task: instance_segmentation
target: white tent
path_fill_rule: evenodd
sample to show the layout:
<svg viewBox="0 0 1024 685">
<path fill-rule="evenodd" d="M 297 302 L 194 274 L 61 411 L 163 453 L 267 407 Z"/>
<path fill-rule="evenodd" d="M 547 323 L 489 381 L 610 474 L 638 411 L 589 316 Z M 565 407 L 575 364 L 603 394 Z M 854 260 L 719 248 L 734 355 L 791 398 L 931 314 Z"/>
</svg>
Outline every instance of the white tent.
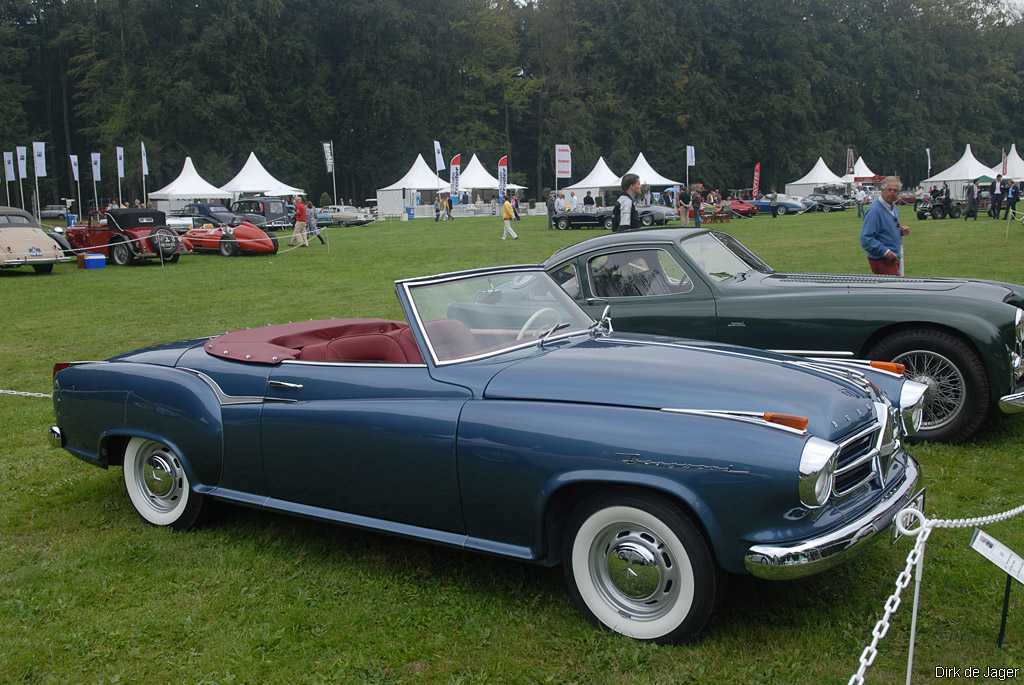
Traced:
<svg viewBox="0 0 1024 685">
<path fill-rule="evenodd" d="M 479 160 L 475 153 L 469 162 L 461 172 L 459 178 L 459 186 L 460 190 L 472 191 L 475 190 L 498 190 L 498 179 L 489 173 Z M 511 183 L 507 183 L 507 188 L 518 191 L 526 187 Z"/>
<path fill-rule="evenodd" d="M 278 196 L 300 195 L 305 193 L 302 189 L 296 188 L 283 183 L 269 174 L 259 161 L 253 151 L 249 156 L 243 167 L 233 179 L 221 187 L 222 191 L 236 195 L 245 193 Z"/>
<path fill-rule="evenodd" d="M 820 156 L 813 168 L 803 177 L 793 182 L 786 184 L 786 194 L 795 196 L 804 197 L 813 193 L 816 187 L 831 185 L 844 185 L 843 179 L 832 172 Z"/>
<path fill-rule="evenodd" d="M 660 186 L 675 186 L 682 185 L 680 182 L 674 181 L 663 176 L 653 169 L 646 159 L 642 151 L 637 157 L 633 164 L 626 173 L 633 173 L 640 177 L 641 184 L 653 187 Z"/>
<path fill-rule="evenodd" d="M 843 183 L 850 184 L 854 183 L 856 178 L 874 177 L 877 176 L 865 163 L 862 157 L 858 157 L 854 166 L 854 170 L 852 174 L 847 174 L 842 177 Z"/>
<path fill-rule="evenodd" d="M 407 191 L 431 190 L 437 192 L 450 192 L 450 185 L 441 178 L 427 165 L 421 153 L 416 159 L 406 174 L 393 184 L 377 190 L 378 211 L 381 216 L 396 216 L 401 214 L 406 206 L 412 206 L 415 202 L 406 202 L 405 195 Z"/>
<path fill-rule="evenodd" d="M 613 173 L 602 157 L 599 157 L 590 173 L 580 181 L 561 190 L 589 190 L 620 189 L 621 176 Z"/>
<path fill-rule="evenodd" d="M 1011 147 L 1007 157 L 1007 172 L 1003 174 L 1001 160 L 992 168 L 989 175 L 994 178 L 997 174 L 1002 174 L 1007 178 L 1017 181 L 1024 180 L 1024 162 L 1017 150 L 1015 142 Z"/>
<path fill-rule="evenodd" d="M 149 193 L 150 199 L 163 200 L 185 200 L 223 198 L 231 198 L 230 194 L 221 190 L 209 183 L 198 174 L 190 157 L 186 157 L 182 170 L 176 179 L 164 187 Z"/>
<path fill-rule="evenodd" d="M 920 184 L 924 188 L 945 183 L 949 184 L 951 196 L 955 198 L 962 197 L 964 187 L 970 182 L 978 178 L 992 176 L 992 169 L 988 166 L 981 163 L 974 156 L 970 144 L 966 144 L 964 153 L 956 163 L 938 174 L 923 180 Z"/>
</svg>

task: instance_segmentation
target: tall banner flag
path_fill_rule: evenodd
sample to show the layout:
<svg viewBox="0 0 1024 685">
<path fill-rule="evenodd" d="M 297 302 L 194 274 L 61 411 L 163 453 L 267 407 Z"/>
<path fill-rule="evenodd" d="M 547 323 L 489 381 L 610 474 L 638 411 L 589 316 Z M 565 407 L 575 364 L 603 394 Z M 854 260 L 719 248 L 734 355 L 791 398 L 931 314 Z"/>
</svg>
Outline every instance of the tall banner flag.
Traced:
<svg viewBox="0 0 1024 685">
<path fill-rule="evenodd" d="M 123 178 L 125 174 L 124 157 L 124 148 L 120 146 L 115 147 L 116 153 L 117 166 L 118 178 Z"/>
<path fill-rule="evenodd" d="M 36 178 L 41 177 L 46 177 L 45 142 L 33 142 L 34 172 Z"/>
<path fill-rule="evenodd" d="M 450 161 L 450 176 L 451 196 L 455 202 L 459 196 L 459 191 L 461 167 L 461 153 L 454 156 Z"/>
<path fill-rule="evenodd" d="M 439 172 L 445 169 L 445 163 L 443 158 L 442 149 L 438 140 L 433 141 L 434 146 L 435 160 L 435 170 Z"/>
<path fill-rule="evenodd" d="M 846 175 L 852 175 L 855 170 L 855 164 L 854 151 L 852 147 L 847 147 L 846 170 Z"/>
<path fill-rule="evenodd" d="M 507 183 L 508 161 L 508 156 L 504 155 L 499 159 L 498 166 L 498 189 L 499 199 L 503 201 L 506 193 Z"/>
<path fill-rule="evenodd" d="M 101 153 L 91 153 L 92 176 L 93 182 L 98 182 L 102 180 L 101 175 Z"/>
<path fill-rule="evenodd" d="M 4 151 L 5 178 L 6 182 L 10 182 L 16 180 L 16 177 L 14 163 L 14 155 L 12 152 Z"/>
<path fill-rule="evenodd" d="M 695 156 L 695 147 L 691 145 L 687 145 L 686 151 L 687 153 L 687 166 L 691 167 L 696 165 Z"/>
<path fill-rule="evenodd" d="M 80 215 L 82 211 L 81 202 L 80 175 L 79 170 L 79 162 L 78 155 L 74 154 L 70 154 L 69 156 L 72 173 L 73 178 L 76 184 L 77 192 L 77 199 L 78 203 L 75 211 Z"/>
<path fill-rule="evenodd" d="M 760 162 L 757 162 L 754 168 L 752 186 L 752 197 L 756 200 L 758 196 L 760 188 L 760 184 L 761 166 Z"/>
<path fill-rule="evenodd" d="M 556 179 L 567 178 L 571 178 L 572 174 L 571 146 L 567 145 L 555 145 L 555 175 Z"/>
<path fill-rule="evenodd" d="M 334 173 L 334 158 L 332 142 L 330 141 L 322 141 L 323 151 L 327 173 Z"/>
<path fill-rule="evenodd" d="M 1001 172 L 1004 177 L 1007 175 L 1008 169 L 1008 160 L 1005 148 L 1002 151 Z"/>
<path fill-rule="evenodd" d="M 144 142 L 140 141 L 141 154 L 141 158 L 142 176 L 144 177 L 149 175 L 148 161 L 147 154 Z"/>
<path fill-rule="evenodd" d="M 27 175 L 27 146 L 16 146 L 16 153 L 18 169 L 18 176 L 19 192 L 21 200 L 21 208 L 25 209 L 24 193 L 23 184 L 23 180 Z"/>
<path fill-rule="evenodd" d="M 930 152 L 930 148 L 926 148 L 927 162 L 927 176 L 930 177 L 931 175 L 931 169 L 932 165 Z"/>
</svg>

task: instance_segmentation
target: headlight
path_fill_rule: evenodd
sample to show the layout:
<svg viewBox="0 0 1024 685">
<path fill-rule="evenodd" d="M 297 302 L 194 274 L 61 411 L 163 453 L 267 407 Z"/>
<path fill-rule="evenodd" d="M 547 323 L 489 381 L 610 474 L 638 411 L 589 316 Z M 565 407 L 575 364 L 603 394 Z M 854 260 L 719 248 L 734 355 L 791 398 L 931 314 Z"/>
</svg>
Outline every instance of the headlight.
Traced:
<svg viewBox="0 0 1024 685">
<path fill-rule="evenodd" d="M 928 386 L 919 382 L 907 380 L 903 384 L 900 394 L 900 412 L 904 433 L 908 436 L 914 436 L 919 430 L 923 420 L 923 409 L 925 401 L 925 396 Z"/>
<path fill-rule="evenodd" d="M 804 446 L 800 461 L 799 492 L 801 502 L 808 508 L 818 508 L 826 504 L 831 494 L 837 458 L 840 450 L 839 446 L 834 443 L 815 437 L 810 437 Z"/>
<path fill-rule="evenodd" d="M 1015 338 L 1018 343 L 1024 342 L 1024 311 L 1020 308 L 1016 308 L 1014 327 L 1015 331 Z"/>
</svg>

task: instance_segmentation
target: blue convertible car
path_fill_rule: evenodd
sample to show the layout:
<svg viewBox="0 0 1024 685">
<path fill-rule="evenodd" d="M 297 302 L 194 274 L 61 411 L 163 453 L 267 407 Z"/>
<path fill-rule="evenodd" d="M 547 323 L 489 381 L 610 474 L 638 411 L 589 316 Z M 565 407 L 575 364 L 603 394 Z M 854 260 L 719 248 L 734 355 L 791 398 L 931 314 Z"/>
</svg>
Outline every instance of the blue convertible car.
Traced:
<svg viewBox="0 0 1024 685">
<path fill-rule="evenodd" d="M 920 473 L 904 444 L 920 423 L 924 386 L 887 371 L 849 362 L 823 363 L 721 344 L 615 332 L 607 316 L 595 322 L 538 265 L 478 270 L 397 282 L 407 321 L 332 320 L 263 327 L 145 349 L 108 359 L 55 365 L 53 440 L 78 458 L 102 467 L 121 465 L 128 497 L 144 521 L 184 529 L 196 524 L 211 497 L 548 565 L 563 564 L 570 594 L 583 613 L 597 625 L 642 640 L 678 643 L 698 636 L 711 614 L 723 571 L 778 580 L 827 570 L 891 527 L 895 514 L 915 496 Z"/>
</svg>

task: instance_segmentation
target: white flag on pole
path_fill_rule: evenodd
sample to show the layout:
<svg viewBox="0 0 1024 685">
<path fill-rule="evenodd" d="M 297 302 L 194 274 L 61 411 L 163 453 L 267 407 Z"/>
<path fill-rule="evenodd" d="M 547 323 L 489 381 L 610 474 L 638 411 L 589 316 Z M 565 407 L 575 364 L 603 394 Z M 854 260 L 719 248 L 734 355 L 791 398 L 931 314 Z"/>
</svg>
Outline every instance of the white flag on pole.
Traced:
<svg viewBox="0 0 1024 685">
<path fill-rule="evenodd" d="M 569 145 L 559 144 L 555 146 L 555 172 L 556 178 L 571 178 L 572 174 L 572 168 L 571 149 Z"/>
<path fill-rule="evenodd" d="M 696 165 L 695 158 L 695 147 L 691 145 L 687 145 L 686 149 L 687 155 L 687 165 L 688 167 Z"/>
<path fill-rule="evenodd" d="M 124 178 L 125 175 L 124 170 L 124 148 L 120 146 L 116 146 L 116 150 L 117 166 L 118 178 Z"/>
<path fill-rule="evenodd" d="M 95 153 L 91 153 L 92 173 L 92 177 L 94 181 L 101 181 L 101 153 L 93 152 Z"/>
<path fill-rule="evenodd" d="M 4 155 L 5 175 L 5 180 L 8 182 L 15 181 L 16 179 L 14 163 L 14 153 L 6 151 L 2 154 Z"/>
<path fill-rule="evenodd" d="M 144 142 L 140 141 L 141 154 L 142 176 L 149 176 L 148 162 L 146 150 Z"/>
<path fill-rule="evenodd" d="M 27 175 L 27 146 L 17 146 L 16 149 L 19 178 L 24 179 Z"/>
<path fill-rule="evenodd" d="M 433 141 L 434 145 L 435 159 L 435 170 L 439 172 L 445 169 L 445 162 L 442 153 L 442 149 L 438 140 Z"/>
<path fill-rule="evenodd" d="M 47 175 L 46 171 L 45 142 L 33 142 L 34 170 L 36 177 L 44 177 Z"/>
<path fill-rule="evenodd" d="M 79 167 L 78 156 L 74 154 L 69 155 L 72 172 L 74 181 L 77 182 L 79 181 Z"/>
<path fill-rule="evenodd" d="M 332 141 L 322 141 L 322 145 L 327 173 L 333 173 L 334 169 L 334 160 L 333 145 Z"/>
</svg>

